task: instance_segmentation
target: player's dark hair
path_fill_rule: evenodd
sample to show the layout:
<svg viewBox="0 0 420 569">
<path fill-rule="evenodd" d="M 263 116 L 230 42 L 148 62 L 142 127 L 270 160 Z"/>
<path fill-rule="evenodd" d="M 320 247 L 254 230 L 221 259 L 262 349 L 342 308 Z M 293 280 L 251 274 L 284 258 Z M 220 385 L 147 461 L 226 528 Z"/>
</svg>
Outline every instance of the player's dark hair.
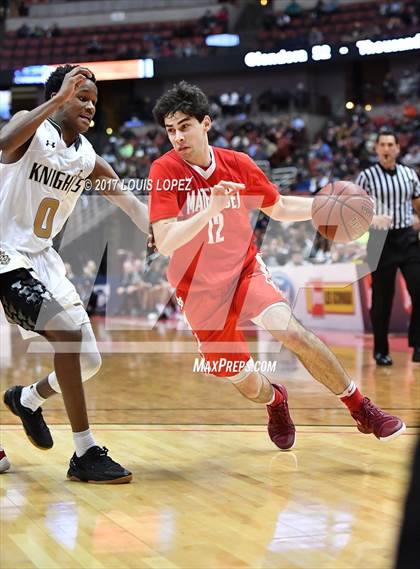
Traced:
<svg viewBox="0 0 420 569">
<path fill-rule="evenodd" d="M 48 100 L 51 98 L 52 93 L 57 93 L 60 89 L 63 82 L 66 74 L 70 72 L 78 66 L 67 64 L 62 66 L 57 67 L 51 74 L 45 84 L 45 99 Z M 92 76 L 88 78 L 94 83 L 96 83 L 96 79 L 92 72 Z"/>
<path fill-rule="evenodd" d="M 385 128 L 381 128 L 377 135 L 376 140 L 376 142 L 379 142 L 380 137 L 383 136 L 393 136 L 396 144 L 399 144 L 399 141 L 398 136 L 395 131 L 389 128 L 387 128 L 383 127 Z"/>
<path fill-rule="evenodd" d="M 178 111 L 195 118 L 201 123 L 205 116 L 210 114 L 210 107 L 207 97 L 201 89 L 195 85 L 190 84 L 185 81 L 181 81 L 159 98 L 153 109 L 153 115 L 157 123 L 164 128 L 165 124 L 165 118 L 173 115 Z"/>
</svg>

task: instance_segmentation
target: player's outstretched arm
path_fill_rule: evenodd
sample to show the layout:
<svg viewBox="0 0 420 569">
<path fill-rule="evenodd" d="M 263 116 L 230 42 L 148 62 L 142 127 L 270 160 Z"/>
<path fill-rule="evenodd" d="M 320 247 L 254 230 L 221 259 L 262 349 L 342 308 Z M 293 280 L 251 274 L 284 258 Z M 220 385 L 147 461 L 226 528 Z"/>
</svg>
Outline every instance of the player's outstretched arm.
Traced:
<svg viewBox="0 0 420 569">
<path fill-rule="evenodd" d="M 176 218 L 164 219 L 153 223 L 153 232 L 157 250 L 163 255 L 170 256 L 177 249 L 181 247 L 193 239 L 209 222 L 211 218 L 219 214 L 222 210 L 228 206 L 230 199 L 230 195 L 244 189 L 245 185 L 232 182 L 222 181 L 211 188 L 211 194 L 207 208 L 201 211 L 187 220 L 177 221 Z"/>
<path fill-rule="evenodd" d="M 68 100 L 73 97 L 75 92 L 80 85 L 87 77 L 91 77 L 91 73 L 87 68 L 77 67 L 66 75 L 59 91 L 49 100 L 34 109 L 30 111 L 21 111 L 15 114 L 9 122 L 3 128 L 0 132 L 0 149 L 2 152 L 2 162 L 7 163 L 15 162 L 20 159 L 26 151 L 36 131 L 45 119 L 52 115 L 61 106 Z"/>
<path fill-rule="evenodd" d="M 262 208 L 262 211 L 271 218 L 278 221 L 287 221 L 289 222 L 309 220 L 313 217 L 311 212 L 312 208 L 313 198 L 292 196 L 281 196 L 273 206 Z"/>
<path fill-rule="evenodd" d="M 95 189 L 112 203 L 124 211 L 132 220 L 140 230 L 147 234 L 149 229 L 148 213 L 147 206 L 138 200 L 132 192 L 127 187 L 126 189 L 118 176 L 109 164 L 101 157 L 97 155 L 94 169 L 89 177 L 92 183 L 93 190 Z"/>
</svg>

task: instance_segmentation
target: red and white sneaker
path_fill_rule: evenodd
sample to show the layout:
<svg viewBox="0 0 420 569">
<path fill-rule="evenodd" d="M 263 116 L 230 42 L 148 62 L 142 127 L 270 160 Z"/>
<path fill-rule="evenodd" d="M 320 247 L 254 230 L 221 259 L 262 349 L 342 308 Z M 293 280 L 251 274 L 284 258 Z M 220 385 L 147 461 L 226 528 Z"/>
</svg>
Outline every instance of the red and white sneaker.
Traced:
<svg viewBox="0 0 420 569">
<path fill-rule="evenodd" d="M 353 418 L 356 420 L 358 430 L 365 434 L 374 434 L 376 438 L 383 442 L 389 441 L 397 437 L 406 430 L 406 425 L 402 420 L 395 416 L 389 414 L 385 412 L 377 406 L 368 398 L 364 397 L 360 410 L 355 413 L 351 413 Z"/>
<path fill-rule="evenodd" d="M 290 416 L 287 400 L 287 391 L 285 386 L 273 384 L 273 388 L 279 391 L 283 395 L 284 399 L 282 403 L 275 406 L 267 405 L 267 411 L 269 416 L 268 431 L 270 438 L 275 445 L 282 450 L 289 450 L 294 447 L 296 438 L 295 427 Z"/>
<path fill-rule="evenodd" d="M 9 461 L 3 448 L 1 446 L 0 449 L 0 473 L 2 473 L 6 471 L 10 468 L 11 465 Z"/>
</svg>

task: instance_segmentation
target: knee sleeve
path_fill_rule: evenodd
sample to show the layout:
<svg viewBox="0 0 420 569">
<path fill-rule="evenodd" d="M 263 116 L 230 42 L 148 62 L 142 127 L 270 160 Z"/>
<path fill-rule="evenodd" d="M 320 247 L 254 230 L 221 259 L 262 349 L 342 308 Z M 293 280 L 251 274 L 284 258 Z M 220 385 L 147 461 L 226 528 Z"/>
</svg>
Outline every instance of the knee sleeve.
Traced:
<svg viewBox="0 0 420 569">
<path fill-rule="evenodd" d="M 287 330 L 289 326 L 292 316 L 291 307 L 285 302 L 278 302 L 280 303 L 273 304 L 264 309 L 261 313 L 252 319 L 254 323 L 268 331 L 273 330 Z"/>
<path fill-rule="evenodd" d="M 81 364 L 81 369 L 82 381 L 86 381 L 95 375 L 99 370 L 102 364 L 102 360 L 101 356 L 98 351 L 94 353 L 81 354 L 80 362 Z"/>
<path fill-rule="evenodd" d="M 92 327 L 90 323 L 86 323 L 82 327 L 81 362 L 82 380 L 85 381 L 94 376 L 99 370 L 102 364 L 102 359 L 98 349 L 95 336 Z"/>
<path fill-rule="evenodd" d="M 102 363 L 102 359 L 97 347 L 96 341 L 91 324 L 87 323 L 82 325 L 81 329 L 82 333 L 82 338 L 80 360 L 81 368 L 82 382 L 86 381 L 95 375 L 99 370 Z M 61 392 L 55 372 L 53 370 L 48 377 L 48 382 L 51 388 L 58 393 Z"/>
</svg>

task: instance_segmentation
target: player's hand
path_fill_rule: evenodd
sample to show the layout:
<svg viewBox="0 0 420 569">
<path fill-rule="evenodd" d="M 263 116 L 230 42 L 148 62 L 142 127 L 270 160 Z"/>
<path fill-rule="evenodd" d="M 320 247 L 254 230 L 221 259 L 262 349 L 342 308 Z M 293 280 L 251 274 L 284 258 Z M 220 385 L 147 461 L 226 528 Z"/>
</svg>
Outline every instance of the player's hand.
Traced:
<svg viewBox="0 0 420 569">
<path fill-rule="evenodd" d="M 77 90 L 82 84 L 86 79 L 90 79 L 93 76 L 90 70 L 84 67 L 78 66 L 70 72 L 65 75 L 62 85 L 56 96 L 60 99 L 62 103 L 66 102 L 74 96 Z"/>
<path fill-rule="evenodd" d="M 211 188 L 211 193 L 208 208 L 212 216 L 216 216 L 224 209 L 229 205 L 230 196 L 237 193 L 245 188 L 244 184 L 227 181 L 221 181 Z"/>
<path fill-rule="evenodd" d="M 150 230 L 148 234 L 147 243 L 147 248 L 155 250 L 156 249 L 156 245 L 153 232 Z"/>
<path fill-rule="evenodd" d="M 386 230 L 387 229 L 391 226 L 392 222 L 392 217 L 388 215 L 374 215 L 372 219 L 372 223 L 371 224 L 373 228 L 378 229 Z"/>
</svg>

